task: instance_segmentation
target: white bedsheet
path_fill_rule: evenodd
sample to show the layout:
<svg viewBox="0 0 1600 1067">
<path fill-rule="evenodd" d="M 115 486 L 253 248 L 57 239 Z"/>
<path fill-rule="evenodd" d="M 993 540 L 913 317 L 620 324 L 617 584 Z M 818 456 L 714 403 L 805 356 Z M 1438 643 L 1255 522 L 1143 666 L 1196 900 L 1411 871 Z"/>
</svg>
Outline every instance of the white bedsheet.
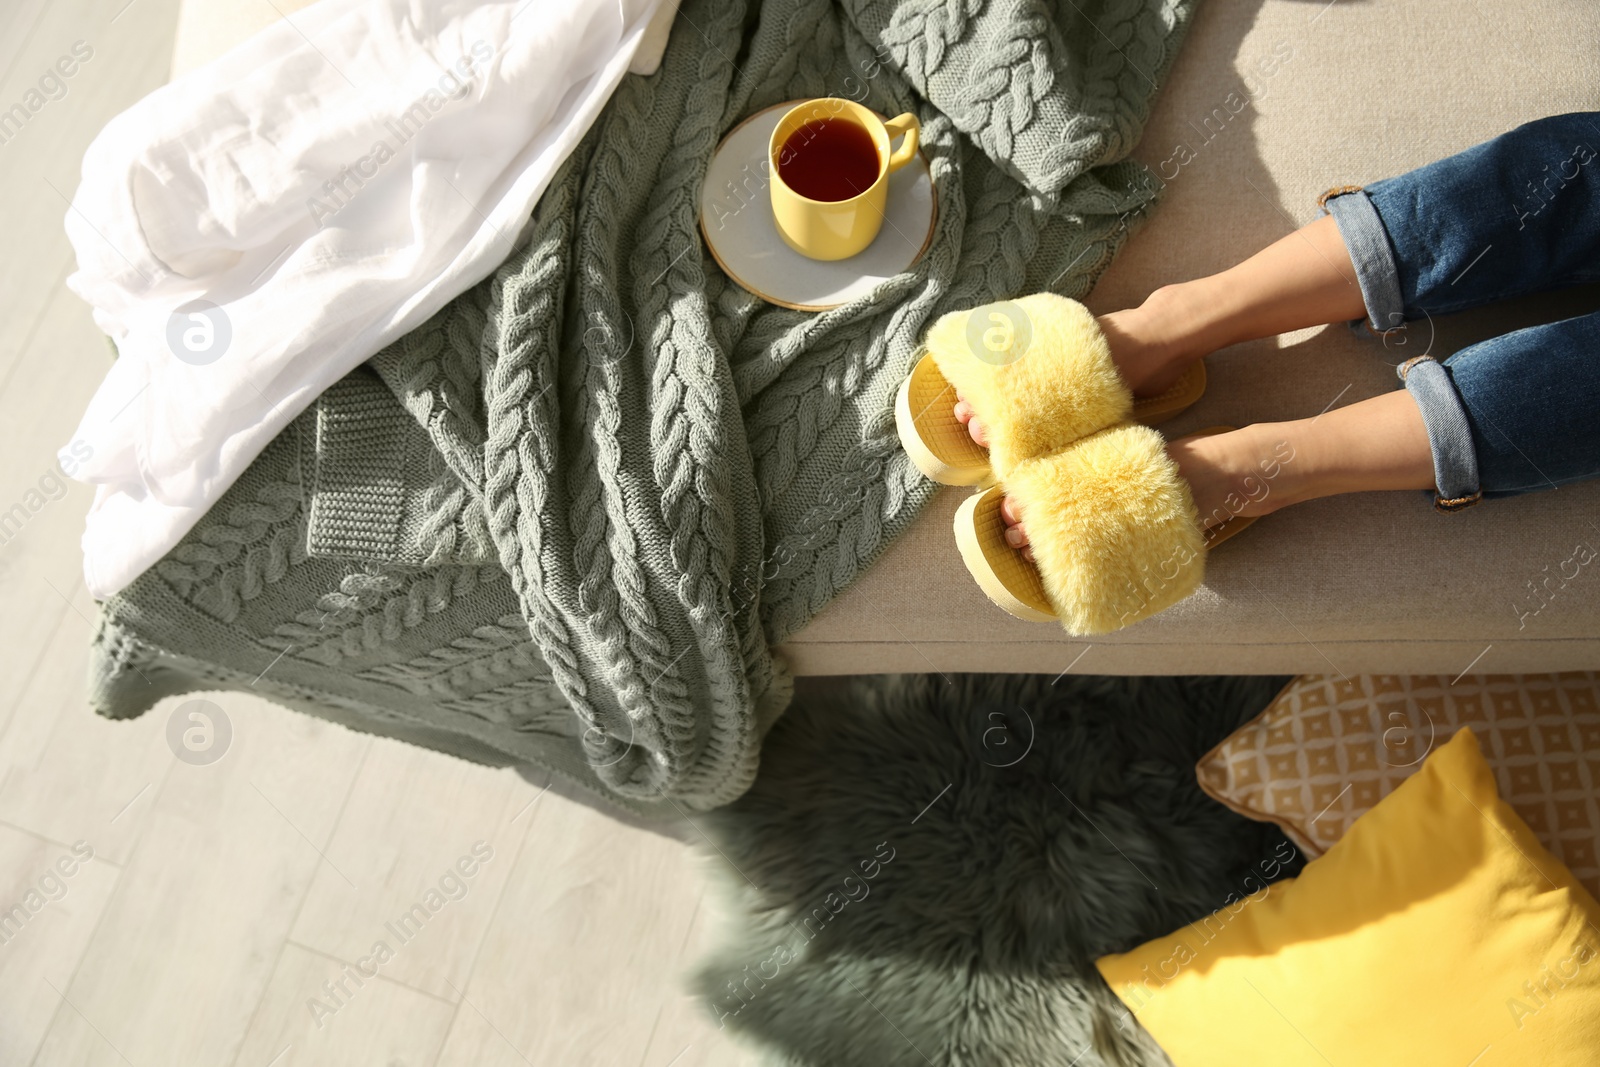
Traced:
<svg viewBox="0 0 1600 1067">
<path fill-rule="evenodd" d="M 491 272 L 508 256 L 539 196 L 629 68 L 648 74 L 659 62 L 677 0 L 321 0 L 142 100 L 110 122 L 90 146 L 66 225 L 79 265 L 67 284 L 93 306 L 96 323 L 116 342 L 119 358 L 90 402 L 71 444 L 76 477 L 97 486 L 83 541 L 88 589 L 99 599 L 113 594 L 171 549 L 277 434 L 328 386 Z"/>
</svg>

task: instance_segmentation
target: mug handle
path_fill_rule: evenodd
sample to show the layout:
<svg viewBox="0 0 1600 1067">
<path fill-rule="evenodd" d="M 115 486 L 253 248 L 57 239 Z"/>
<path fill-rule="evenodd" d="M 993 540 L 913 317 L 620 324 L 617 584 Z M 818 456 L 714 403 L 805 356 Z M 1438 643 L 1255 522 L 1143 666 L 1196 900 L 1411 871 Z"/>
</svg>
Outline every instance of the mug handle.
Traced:
<svg viewBox="0 0 1600 1067">
<path fill-rule="evenodd" d="M 893 152 L 888 159 L 886 173 L 893 173 L 908 162 L 917 153 L 919 146 L 920 125 L 915 115 L 908 112 L 884 122 L 884 127 L 891 143 L 895 138 L 903 135 L 904 139 L 901 147 Z"/>
</svg>

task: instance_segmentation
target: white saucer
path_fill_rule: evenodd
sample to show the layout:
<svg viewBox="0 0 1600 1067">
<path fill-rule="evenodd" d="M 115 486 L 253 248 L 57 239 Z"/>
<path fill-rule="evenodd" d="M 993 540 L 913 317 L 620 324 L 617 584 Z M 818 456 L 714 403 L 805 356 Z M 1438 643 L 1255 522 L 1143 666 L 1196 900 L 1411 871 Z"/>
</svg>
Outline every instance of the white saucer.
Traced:
<svg viewBox="0 0 1600 1067">
<path fill-rule="evenodd" d="M 932 241 L 936 209 L 928 163 L 920 153 L 890 177 L 884 223 L 873 243 L 861 253 L 841 261 L 818 261 L 801 255 L 786 244 L 775 229 L 768 186 L 770 137 L 782 115 L 800 101 L 789 101 L 750 115 L 723 138 L 712 158 L 700 194 L 700 228 L 712 255 L 730 279 L 768 302 L 799 310 L 819 311 L 837 307 L 867 293 L 883 281 L 914 266 Z"/>
</svg>

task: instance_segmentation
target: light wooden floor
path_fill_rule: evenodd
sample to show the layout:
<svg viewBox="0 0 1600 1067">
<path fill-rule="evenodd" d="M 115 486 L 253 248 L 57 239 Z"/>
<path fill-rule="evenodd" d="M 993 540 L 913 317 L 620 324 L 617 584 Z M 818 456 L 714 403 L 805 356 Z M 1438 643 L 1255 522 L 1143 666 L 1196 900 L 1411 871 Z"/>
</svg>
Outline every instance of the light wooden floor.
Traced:
<svg viewBox="0 0 1600 1067">
<path fill-rule="evenodd" d="M 38 906 L 19 930 L 1 926 L 0 1067 L 86 1065 L 134 1067 L 501 1067 L 596 1064 L 611 1067 L 703 1067 L 741 1059 L 683 992 L 680 978 L 705 944 L 709 915 L 702 877 L 684 844 L 616 824 L 514 775 L 344 730 L 242 695 L 213 696 L 235 731 L 225 756 L 208 766 L 179 762 L 165 740 L 173 701 L 130 723 L 105 722 L 86 709 L 82 683 L 94 606 L 81 585 L 78 539 L 90 492 L 76 483 L 55 500 L 49 469 L 111 357 L 86 308 L 63 284 L 74 263 L 62 227 L 85 147 L 106 120 L 164 81 L 173 49 L 176 0 L 11 0 L 0 8 L 0 111 L 21 100 L 59 56 L 83 40 L 94 54 L 0 151 L 0 513 L 24 500 L 46 500 L 0 555 L 0 911 Z M 447 903 L 405 942 L 389 928 L 444 878 Z M 327 990 L 381 942 L 393 953 L 333 996 Z M 445 876 L 477 844 L 490 858 L 458 882 Z M 79 842 L 93 857 L 62 878 L 55 866 Z"/>
</svg>

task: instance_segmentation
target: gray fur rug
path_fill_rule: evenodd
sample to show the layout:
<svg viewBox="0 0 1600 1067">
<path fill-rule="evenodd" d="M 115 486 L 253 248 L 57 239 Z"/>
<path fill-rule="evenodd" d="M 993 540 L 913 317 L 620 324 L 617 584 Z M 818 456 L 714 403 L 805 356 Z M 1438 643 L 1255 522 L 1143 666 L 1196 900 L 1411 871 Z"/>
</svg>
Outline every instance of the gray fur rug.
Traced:
<svg viewBox="0 0 1600 1067">
<path fill-rule="evenodd" d="M 697 977 L 698 990 L 718 1020 L 772 1067 L 1154 1067 L 1168 1060 L 1126 1013 L 1092 967 L 1093 959 L 1167 933 L 1214 910 L 1274 856 L 1283 839 L 1276 828 L 1242 819 L 1200 793 L 1192 767 L 1209 748 L 1262 709 L 1286 678 L 1123 678 L 931 675 L 865 678 L 805 685 L 765 742 L 759 777 L 747 796 L 698 822 L 711 841 L 725 932 Z"/>
</svg>

